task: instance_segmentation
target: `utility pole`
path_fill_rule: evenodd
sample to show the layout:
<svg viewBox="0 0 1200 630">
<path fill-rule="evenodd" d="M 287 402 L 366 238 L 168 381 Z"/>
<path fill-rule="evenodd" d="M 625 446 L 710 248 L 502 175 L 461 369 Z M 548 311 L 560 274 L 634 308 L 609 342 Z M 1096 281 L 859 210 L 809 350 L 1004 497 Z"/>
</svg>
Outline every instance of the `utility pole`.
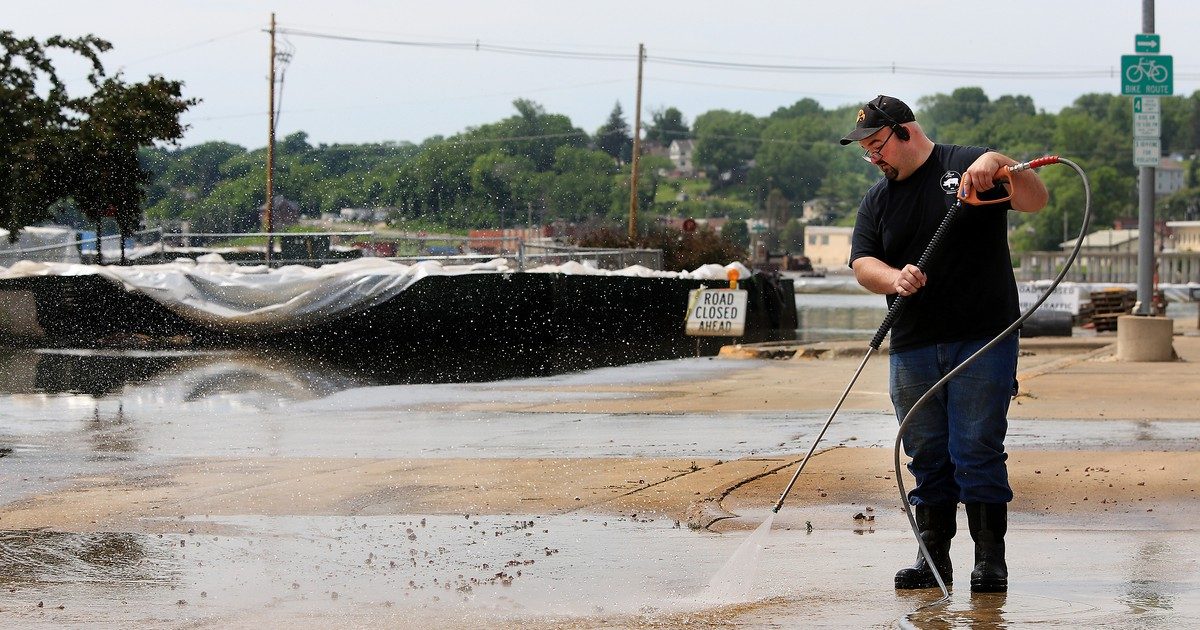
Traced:
<svg viewBox="0 0 1200 630">
<path fill-rule="evenodd" d="M 1139 189 L 1139 241 L 1137 297 L 1135 315 L 1150 315 L 1153 301 L 1153 280 L 1155 268 L 1154 245 L 1154 214 L 1155 168 L 1142 166 L 1140 170 Z M 1154 0 L 1142 0 L 1142 33 L 1153 33 L 1155 29 Z"/>
<path fill-rule="evenodd" d="M 275 44 L 276 26 L 275 13 L 272 11 L 270 25 L 269 95 L 268 124 L 268 133 L 266 179 L 266 200 L 264 213 L 265 223 L 265 229 L 267 233 L 265 259 L 268 265 L 271 261 L 273 245 L 273 239 L 271 235 L 273 228 L 272 214 L 273 208 L 273 184 L 275 129 Z"/>
<path fill-rule="evenodd" d="M 637 225 L 638 203 L 638 173 L 640 154 L 640 145 L 642 98 L 643 69 L 645 54 L 644 44 L 639 44 L 638 55 L 637 90 L 635 113 L 635 122 L 633 130 L 633 144 L 631 164 L 631 186 L 628 237 L 631 245 L 635 243 L 638 233 Z"/>
</svg>

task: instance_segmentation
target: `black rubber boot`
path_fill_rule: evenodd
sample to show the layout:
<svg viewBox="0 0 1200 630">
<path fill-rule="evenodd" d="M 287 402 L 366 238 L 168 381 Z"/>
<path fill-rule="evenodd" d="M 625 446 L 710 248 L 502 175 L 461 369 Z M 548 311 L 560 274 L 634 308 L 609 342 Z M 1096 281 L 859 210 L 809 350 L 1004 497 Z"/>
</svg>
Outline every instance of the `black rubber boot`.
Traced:
<svg viewBox="0 0 1200 630">
<path fill-rule="evenodd" d="M 971 591 L 976 592 L 1006 592 L 1008 574 L 1005 559 L 1005 547 L 1004 538 L 1007 528 L 1007 505 L 1003 503 L 995 504 L 972 503 L 966 505 L 970 532 L 975 544 L 975 565 L 971 575 Z"/>
<path fill-rule="evenodd" d="M 956 532 L 956 505 L 948 506 L 937 506 L 919 505 L 914 507 L 914 515 L 921 538 L 925 544 L 943 581 L 949 586 L 952 582 L 952 565 L 949 553 L 952 539 Z M 917 560 L 912 567 L 902 569 L 895 574 L 895 589 L 917 589 L 934 588 L 938 585 L 933 573 L 919 549 Z"/>
</svg>

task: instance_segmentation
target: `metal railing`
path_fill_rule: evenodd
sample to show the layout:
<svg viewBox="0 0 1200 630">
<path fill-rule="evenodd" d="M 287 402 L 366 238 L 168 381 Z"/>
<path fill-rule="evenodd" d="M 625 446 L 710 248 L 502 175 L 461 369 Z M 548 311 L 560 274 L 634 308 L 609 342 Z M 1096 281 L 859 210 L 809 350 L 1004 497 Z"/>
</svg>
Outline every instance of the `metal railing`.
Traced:
<svg viewBox="0 0 1200 630">
<path fill-rule="evenodd" d="M 1114 283 L 1137 283 L 1137 252 L 1082 252 L 1064 279 L 1069 282 Z M 1158 283 L 1183 284 L 1200 281 L 1200 252 L 1161 252 L 1156 254 Z M 1018 265 L 1014 270 L 1018 281 L 1040 280 L 1052 277 L 1060 271 L 1069 253 L 1042 251 L 1038 252 L 1025 252 L 1018 255 Z"/>
<path fill-rule="evenodd" d="M 95 260 L 96 247 L 88 248 L 84 246 L 100 243 L 100 250 L 106 259 L 119 260 L 125 237 L 132 239 L 136 248 L 138 241 L 147 241 L 154 243 L 162 243 L 162 228 L 152 228 L 125 235 L 100 235 L 89 238 L 77 238 L 68 242 L 28 247 L 4 248 L 0 243 L 0 263 L 9 264 L 22 260 L 31 260 L 41 262 L 62 262 L 63 256 L 44 256 L 43 253 L 66 250 L 78 255 L 80 261 Z M 147 238 L 151 235 L 156 235 L 154 239 Z"/>
<path fill-rule="evenodd" d="M 375 257 L 408 264 L 429 260 L 450 264 L 468 264 L 512 257 L 520 270 L 543 265 L 555 265 L 573 261 L 600 269 L 620 269 L 635 265 L 661 271 L 663 264 L 663 251 L 656 249 L 574 247 L 543 239 L 529 239 L 519 235 L 500 235 L 476 237 L 448 235 L 420 235 L 380 236 L 374 231 L 324 232 L 252 232 L 248 233 L 166 232 L 160 227 L 133 233 L 135 246 L 126 250 L 128 264 L 158 263 L 208 253 L 218 253 L 231 264 L 281 266 L 297 264 L 316 266 L 364 257 Z M 119 260 L 122 241 L 117 234 L 50 245 L 0 250 L 0 263 L 9 264 L 23 259 L 54 260 L 37 254 L 66 249 L 77 251 L 82 262 L 96 262 L 93 248 L 84 247 L 101 240 L 105 261 Z M 272 244 L 271 260 L 266 260 L 266 244 L 269 236 Z"/>
</svg>

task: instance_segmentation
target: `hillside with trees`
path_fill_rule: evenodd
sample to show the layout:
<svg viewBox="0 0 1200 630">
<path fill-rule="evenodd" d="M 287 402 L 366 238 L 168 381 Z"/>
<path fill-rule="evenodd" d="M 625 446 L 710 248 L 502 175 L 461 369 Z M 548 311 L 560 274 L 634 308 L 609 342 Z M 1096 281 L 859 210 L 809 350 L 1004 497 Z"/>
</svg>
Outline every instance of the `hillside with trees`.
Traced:
<svg viewBox="0 0 1200 630">
<path fill-rule="evenodd" d="M 310 217 L 348 207 L 388 208 L 393 222 L 418 221 L 460 229 L 523 223 L 528 215 L 536 222 L 621 223 L 627 214 L 631 132 L 618 102 L 603 126 L 592 135 L 532 101 L 520 99 L 511 117 L 417 144 L 312 145 L 303 131 L 287 136 L 277 146 L 276 193 L 296 201 Z M 786 247 L 799 236 L 797 224 L 808 206 L 807 222 L 851 224 L 860 196 L 879 175 L 854 147 L 841 147 L 837 141 L 853 123 L 856 107 L 824 109 L 815 100 L 805 99 L 761 117 L 740 111 L 710 110 L 689 124 L 675 107 L 652 112 L 643 137 L 652 152 L 640 159 L 639 196 L 643 216 L 746 219 L 767 217 L 769 205 L 783 204 L 775 218 Z M 981 88 L 968 87 L 915 100 L 919 121 L 936 141 L 991 146 L 1021 160 L 1051 153 L 1072 157 L 1086 169 L 1093 183 L 1097 226 L 1136 214 L 1136 169 L 1132 166 L 1129 98 L 1104 94 L 1086 94 L 1056 114 L 1037 109 L 1031 97 L 1006 95 L 991 100 Z M 146 149 L 141 162 L 153 176 L 145 207 L 149 223 L 166 223 L 186 219 L 198 231 L 239 231 L 258 229 L 258 209 L 264 197 L 263 168 L 266 150 L 215 142 L 179 149 Z M 1188 187 L 1160 204 L 1160 219 L 1196 218 L 1200 197 L 1193 158 L 1200 135 L 1200 95 L 1163 98 L 1163 152 L 1184 157 Z M 1056 249 L 1064 233 L 1076 230 L 1083 195 L 1071 172 L 1049 168 L 1044 175 L 1051 190 L 1051 204 L 1041 214 L 1013 216 L 1017 249 Z M 664 149 L 674 140 L 693 139 L 700 175 L 677 177 Z M 780 202 L 767 204 L 773 190 Z"/>
<path fill-rule="evenodd" d="M 95 37 L 33 41 L 2 33 L 9 61 L 0 69 L 6 113 L 1 150 L 8 168 L 0 185 L 0 222 L 11 231 L 50 220 L 84 227 L 107 220 L 125 234 L 144 225 L 201 232 L 247 232 L 261 229 L 259 209 L 265 200 L 265 150 L 216 141 L 182 148 L 166 145 L 183 135 L 177 116 L 195 101 L 180 97 L 181 84 L 157 77 L 136 85 L 105 75 L 98 56 L 110 46 Z M 313 144 L 303 130 L 286 136 L 276 143 L 275 194 L 297 203 L 301 213 L 312 218 L 346 208 L 381 208 L 394 226 L 434 226 L 451 231 L 552 222 L 594 226 L 620 226 L 627 218 L 633 132 L 620 102 L 593 134 L 533 101 L 518 98 L 511 116 L 418 143 Z M 837 141 L 852 125 L 858 106 L 824 109 L 816 100 L 803 99 L 764 116 L 719 108 L 701 113 L 690 123 L 676 107 L 653 109 L 645 126 L 638 174 L 640 217 L 649 224 L 663 218 L 726 219 L 725 233 L 742 243 L 751 218 L 772 225 L 771 246 L 795 251 L 801 244 L 804 224 L 852 224 L 859 199 L 879 174 L 854 146 L 842 148 Z M 1132 163 L 1130 98 L 1107 94 L 1085 94 L 1057 113 L 1040 110 L 1028 95 L 1002 95 L 993 99 L 976 86 L 914 99 L 919 121 L 935 141 L 989 146 L 1022 160 L 1050 153 L 1071 157 L 1085 168 L 1093 183 L 1096 227 L 1136 214 L 1137 172 Z M 1200 140 L 1200 94 L 1162 98 L 1164 155 L 1176 155 L 1187 175 L 1185 189 L 1159 201 L 1158 219 L 1200 219 L 1200 187 L 1194 155 Z M 1019 250 L 1053 249 L 1077 229 L 1083 194 L 1072 172 L 1049 168 L 1044 175 L 1052 195 L 1048 209 L 1033 215 L 1013 215 L 1013 244 Z M 45 52 L 53 48 L 72 52 L 93 62 L 92 93 L 83 98 L 67 94 Z M 687 145 L 695 170 L 686 170 L 667 157 L 673 141 Z"/>
</svg>

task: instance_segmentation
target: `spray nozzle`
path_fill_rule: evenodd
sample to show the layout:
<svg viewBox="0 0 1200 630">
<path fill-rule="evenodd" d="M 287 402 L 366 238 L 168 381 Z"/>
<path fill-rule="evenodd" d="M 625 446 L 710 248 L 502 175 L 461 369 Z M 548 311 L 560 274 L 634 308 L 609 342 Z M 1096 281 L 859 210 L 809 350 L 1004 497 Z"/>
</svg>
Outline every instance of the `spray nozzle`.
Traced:
<svg viewBox="0 0 1200 630">
<path fill-rule="evenodd" d="M 964 193 L 964 189 L 960 187 L 958 193 L 958 198 L 965 203 L 976 206 L 1000 203 L 1011 199 L 1012 193 L 1012 175 L 1013 171 L 1008 166 L 1003 166 L 993 174 L 992 178 L 994 185 L 1004 184 L 1008 184 L 1008 194 L 1002 197 L 991 199 L 982 199 L 978 197 L 978 191 L 976 187 L 972 187 L 969 192 Z"/>
<path fill-rule="evenodd" d="M 1026 170 L 1035 169 L 1045 166 L 1059 163 L 1059 156 L 1046 156 L 1026 162 L 1018 163 L 1011 166 L 1004 166 L 997 170 L 993 177 L 994 184 L 1007 184 L 1009 194 L 1003 197 L 985 200 L 978 197 L 978 190 L 972 189 L 969 194 L 963 194 L 961 187 L 958 196 L 964 202 L 970 205 L 986 205 L 999 203 L 1011 199 L 1013 188 L 1012 175 Z"/>
</svg>

